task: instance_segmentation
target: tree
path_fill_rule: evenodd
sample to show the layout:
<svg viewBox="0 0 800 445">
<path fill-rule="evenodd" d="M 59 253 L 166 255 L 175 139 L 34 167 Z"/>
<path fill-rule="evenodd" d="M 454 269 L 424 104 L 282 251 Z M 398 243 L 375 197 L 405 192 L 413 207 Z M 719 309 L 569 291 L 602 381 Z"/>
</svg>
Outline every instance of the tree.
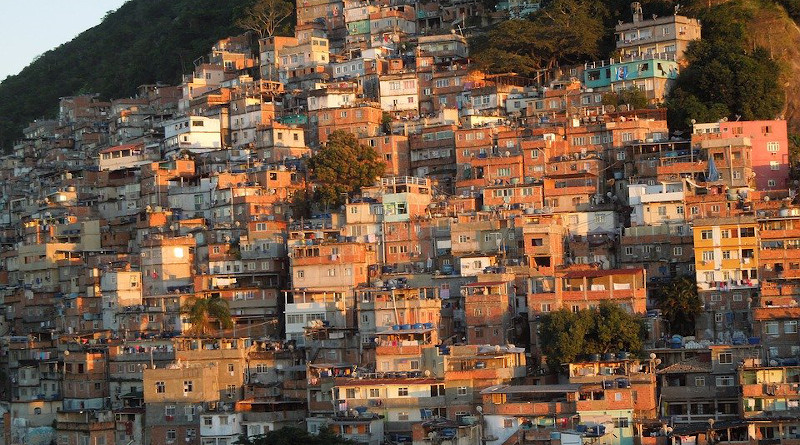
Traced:
<svg viewBox="0 0 800 445">
<path fill-rule="evenodd" d="M 685 276 L 673 280 L 655 290 L 654 295 L 663 316 L 670 323 L 671 333 L 685 335 L 694 335 L 695 331 L 695 318 L 703 311 L 703 303 L 699 296 L 695 279 L 689 276 Z"/>
<path fill-rule="evenodd" d="M 188 315 L 188 320 L 191 325 L 191 333 L 204 335 L 211 331 L 215 326 L 215 320 L 221 329 L 229 329 L 233 327 L 233 322 L 227 301 L 217 296 L 213 296 L 208 298 L 193 297 L 184 304 L 181 312 Z"/>
<path fill-rule="evenodd" d="M 234 443 L 237 445 L 296 445 L 300 444 L 307 445 L 352 445 L 355 443 L 345 439 L 340 436 L 333 433 L 329 428 L 325 427 L 321 428 L 317 435 L 310 434 L 305 430 L 293 427 L 285 427 L 279 430 L 270 431 L 265 434 L 253 438 L 249 438 L 242 436 Z"/>
<path fill-rule="evenodd" d="M 644 109 L 649 105 L 649 101 L 645 93 L 637 87 L 634 87 L 619 91 L 616 93 L 608 93 L 603 96 L 603 105 L 611 105 L 618 107 L 621 105 L 626 105 L 630 107 L 630 109 Z"/>
<path fill-rule="evenodd" d="M 385 169 L 385 165 L 374 148 L 360 143 L 354 134 L 340 130 L 337 130 L 330 134 L 326 145 L 309 159 L 308 165 L 315 185 L 315 199 L 327 206 L 343 204 L 343 197 L 352 195 L 360 191 L 362 187 L 372 185 L 377 178 L 383 175 Z"/>
<path fill-rule="evenodd" d="M 641 350 L 646 331 L 642 322 L 637 316 L 630 314 L 616 304 L 605 302 L 593 309 L 585 309 L 575 312 L 563 309 L 544 315 L 540 322 L 540 343 L 542 351 L 546 356 L 548 365 L 553 369 L 557 369 L 563 363 L 574 361 L 581 354 L 605 353 L 625 351 L 635 353 Z"/>
<path fill-rule="evenodd" d="M 275 34 L 283 22 L 287 20 L 294 12 L 294 5 L 290 2 L 286 0 L 257 0 L 236 22 L 237 26 L 243 29 L 256 32 L 260 39 L 271 37 Z"/>
<path fill-rule="evenodd" d="M 715 6 L 701 15 L 703 26 L 703 39 L 691 43 L 685 55 L 689 66 L 681 71 L 666 101 L 670 126 L 674 129 L 689 130 L 693 122 L 710 122 L 724 117 L 746 120 L 773 119 L 782 112 L 785 100 L 785 93 L 781 84 L 782 66 L 770 57 L 769 53 L 762 48 L 751 49 L 744 25 L 752 16 L 735 2 Z"/>
<path fill-rule="evenodd" d="M 491 72 L 514 72 L 525 75 L 532 75 L 536 70 L 552 68 L 560 63 L 571 64 L 598 57 L 604 32 L 603 22 L 596 10 L 597 4 L 580 0 L 553 0 L 540 10 L 532 14 L 526 19 L 507 20 L 495 27 L 485 36 L 472 40 L 476 49 L 474 58 L 480 67 Z"/>
</svg>

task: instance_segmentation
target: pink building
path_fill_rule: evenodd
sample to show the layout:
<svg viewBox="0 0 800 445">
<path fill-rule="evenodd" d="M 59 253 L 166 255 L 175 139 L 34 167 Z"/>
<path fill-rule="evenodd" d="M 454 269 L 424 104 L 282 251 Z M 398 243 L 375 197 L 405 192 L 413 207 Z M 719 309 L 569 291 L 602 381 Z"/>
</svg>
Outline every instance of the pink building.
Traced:
<svg viewBox="0 0 800 445">
<path fill-rule="evenodd" d="M 787 181 L 789 174 L 789 156 L 788 147 L 787 124 L 785 120 L 771 120 L 769 121 L 734 121 L 694 125 L 694 134 L 719 134 L 720 138 L 737 137 L 749 138 L 752 146 L 752 168 L 755 175 L 755 182 L 757 190 L 783 189 L 787 187 Z"/>
</svg>

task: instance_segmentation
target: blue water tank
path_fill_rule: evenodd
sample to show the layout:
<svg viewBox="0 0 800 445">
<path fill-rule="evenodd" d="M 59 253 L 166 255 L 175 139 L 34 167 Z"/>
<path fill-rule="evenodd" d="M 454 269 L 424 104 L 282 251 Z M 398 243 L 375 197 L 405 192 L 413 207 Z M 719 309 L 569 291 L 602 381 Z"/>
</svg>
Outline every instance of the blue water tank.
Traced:
<svg viewBox="0 0 800 445">
<path fill-rule="evenodd" d="M 396 324 L 392 326 L 392 330 L 397 331 L 401 329 L 401 326 L 398 324 Z"/>
<path fill-rule="evenodd" d="M 432 329 L 434 326 L 434 324 L 432 323 L 424 323 L 424 328 L 428 329 Z"/>
<path fill-rule="evenodd" d="M 403 324 L 400 329 L 403 330 L 407 330 L 411 329 L 411 325 L 409 324 Z"/>
<path fill-rule="evenodd" d="M 416 323 L 414 324 L 413 325 L 413 329 L 421 329 L 423 328 L 423 324 L 421 323 Z"/>
</svg>

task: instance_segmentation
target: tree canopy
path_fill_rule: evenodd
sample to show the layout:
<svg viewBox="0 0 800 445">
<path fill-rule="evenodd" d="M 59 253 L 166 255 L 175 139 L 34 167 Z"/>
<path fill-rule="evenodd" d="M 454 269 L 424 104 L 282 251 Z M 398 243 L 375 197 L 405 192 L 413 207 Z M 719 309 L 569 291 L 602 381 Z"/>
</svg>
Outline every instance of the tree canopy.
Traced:
<svg viewBox="0 0 800 445">
<path fill-rule="evenodd" d="M 329 135 L 327 143 L 313 156 L 309 160 L 308 166 L 316 185 L 315 192 L 315 200 L 328 206 L 343 204 L 343 198 L 351 196 L 359 192 L 362 187 L 372 185 L 377 177 L 382 176 L 385 170 L 385 164 L 378 154 L 375 149 L 359 142 L 356 135 L 338 129 Z"/>
<path fill-rule="evenodd" d="M 188 321 L 192 325 L 191 332 L 197 335 L 204 335 L 213 331 L 218 325 L 220 329 L 229 329 L 234 325 L 227 301 L 217 296 L 213 296 L 208 298 L 193 297 L 185 303 L 181 311 L 188 316 Z"/>
<path fill-rule="evenodd" d="M 507 20 L 495 27 L 485 36 L 475 40 L 476 52 L 474 58 L 481 67 L 492 72 L 516 72 L 520 74 L 529 75 L 539 69 L 551 68 L 560 63 L 578 63 L 588 59 L 597 58 L 600 54 L 600 43 L 605 32 L 602 17 L 597 10 L 603 6 L 591 1 L 570 0 L 553 0 L 526 19 Z"/>
<path fill-rule="evenodd" d="M 700 14 L 703 25 L 703 39 L 691 43 L 685 56 L 689 65 L 681 71 L 666 102 L 671 129 L 689 129 L 693 120 L 697 122 L 710 122 L 725 118 L 747 120 L 774 119 L 781 113 L 785 100 L 785 93 L 781 84 L 782 66 L 770 57 L 769 53 L 762 48 L 749 48 L 744 24 L 751 16 L 733 3 L 714 6 Z"/>
<path fill-rule="evenodd" d="M 542 353 L 547 357 L 547 363 L 552 369 L 556 369 L 563 363 L 572 362 L 582 354 L 617 352 L 624 351 L 634 353 L 641 351 L 646 331 L 642 322 L 637 316 L 630 314 L 618 305 L 606 302 L 593 309 L 585 309 L 575 312 L 565 309 L 561 309 L 542 316 L 539 329 L 539 336 Z"/>
<path fill-rule="evenodd" d="M 236 20 L 236 25 L 243 29 L 255 32 L 259 38 L 266 38 L 271 37 L 279 31 L 289 32 L 289 24 L 287 20 L 294 14 L 295 10 L 294 4 L 287 0 L 256 0 L 254 3 L 244 10 L 243 14 Z"/>
<path fill-rule="evenodd" d="M 670 282 L 655 289 L 654 295 L 663 316 L 670 324 L 670 329 L 672 334 L 690 335 L 695 335 L 695 318 L 703 311 L 703 303 L 699 296 L 695 279 L 689 276 L 685 276 L 670 281 Z"/>
<path fill-rule="evenodd" d="M 635 87 L 633 87 L 628 89 L 622 90 L 615 93 L 608 93 L 603 96 L 603 105 L 611 105 L 618 107 L 622 105 L 626 105 L 630 107 L 630 109 L 642 109 L 647 107 L 649 103 L 647 96 L 643 91 Z"/>
</svg>

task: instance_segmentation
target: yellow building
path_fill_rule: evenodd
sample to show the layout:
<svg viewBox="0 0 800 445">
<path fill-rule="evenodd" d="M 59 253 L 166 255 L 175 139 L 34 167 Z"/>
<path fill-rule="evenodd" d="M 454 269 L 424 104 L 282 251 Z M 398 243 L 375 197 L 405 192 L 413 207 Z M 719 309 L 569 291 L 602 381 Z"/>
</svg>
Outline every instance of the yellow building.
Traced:
<svg viewBox="0 0 800 445">
<path fill-rule="evenodd" d="M 746 314 L 759 286 L 758 268 L 759 256 L 757 223 L 753 217 L 743 215 L 736 217 L 700 219 L 695 221 L 693 235 L 696 276 L 699 293 L 705 304 L 706 314 L 709 318 L 705 326 L 705 335 L 701 332 L 701 336 L 725 340 L 730 336 L 738 335 L 736 331 L 744 332 L 747 322 Z M 698 323 L 698 330 L 704 329 L 703 323 Z"/>
</svg>

